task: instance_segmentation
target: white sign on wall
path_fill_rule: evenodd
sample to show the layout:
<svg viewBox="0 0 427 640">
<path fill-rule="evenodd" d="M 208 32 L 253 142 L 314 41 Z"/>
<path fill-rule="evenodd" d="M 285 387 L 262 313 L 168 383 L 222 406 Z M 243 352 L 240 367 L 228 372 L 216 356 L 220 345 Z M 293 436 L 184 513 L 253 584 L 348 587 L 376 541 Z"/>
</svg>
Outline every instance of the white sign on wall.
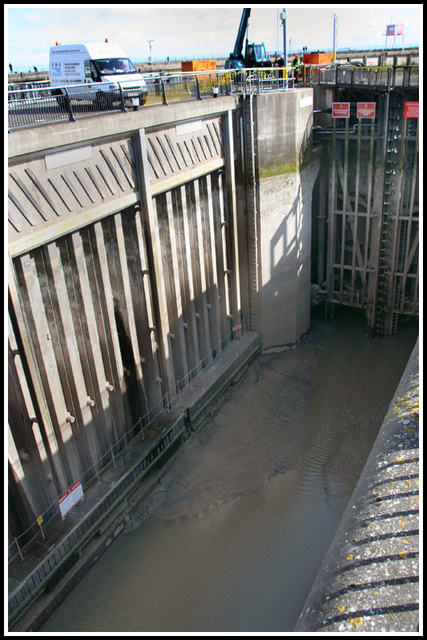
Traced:
<svg viewBox="0 0 427 640">
<path fill-rule="evenodd" d="M 202 120 L 198 120 L 196 121 L 192 121 L 176 125 L 176 135 L 185 135 L 202 130 Z"/>
<path fill-rule="evenodd" d="M 71 510 L 73 506 L 77 503 L 84 497 L 83 490 L 82 486 L 80 481 L 76 481 L 58 500 L 58 504 L 61 514 L 62 518 Z"/>
</svg>

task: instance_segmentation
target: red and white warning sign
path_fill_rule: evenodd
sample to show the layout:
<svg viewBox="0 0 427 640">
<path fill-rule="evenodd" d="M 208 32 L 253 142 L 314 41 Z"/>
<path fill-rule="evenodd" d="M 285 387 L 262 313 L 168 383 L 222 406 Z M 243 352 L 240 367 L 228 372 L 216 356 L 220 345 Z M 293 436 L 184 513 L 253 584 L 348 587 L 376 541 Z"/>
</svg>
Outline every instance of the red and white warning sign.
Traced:
<svg viewBox="0 0 427 640">
<path fill-rule="evenodd" d="M 72 509 L 72 507 L 84 497 L 83 493 L 83 489 L 80 481 L 76 481 L 58 500 L 58 503 L 62 518 Z"/>
<path fill-rule="evenodd" d="M 419 118 L 419 103 L 418 101 L 416 102 L 405 102 L 404 105 L 404 112 L 403 117 L 406 118 Z"/>
<path fill-rule="evenodd" d="M 335 118 L 349 118 L 350 116 L 350 103 L 348 102 L 336 102 L 332 103 L 332 117 Z"/>
<path fill-rule="evenodd" d="M 368 118 L 375 119 L 376 104 L 375 102 L 357 102 L 357 118 Z"/>
</svg>

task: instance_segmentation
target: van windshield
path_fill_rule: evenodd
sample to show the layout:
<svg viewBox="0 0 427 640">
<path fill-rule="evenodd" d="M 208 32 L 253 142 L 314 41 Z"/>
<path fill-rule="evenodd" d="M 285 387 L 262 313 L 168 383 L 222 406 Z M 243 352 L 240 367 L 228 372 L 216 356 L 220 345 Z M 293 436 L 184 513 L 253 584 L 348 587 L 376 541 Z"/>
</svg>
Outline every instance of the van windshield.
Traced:
<svg viewBox="0 0 427 640">
<path fill-rule="evenodd" d="M 112 58 L 108 59 L 101 59 L 93 60 L 98 70 L 101 75 L 116 75 L 122 74 L 137 73 L 137 70 L 129 58 Z"/>
</svg>

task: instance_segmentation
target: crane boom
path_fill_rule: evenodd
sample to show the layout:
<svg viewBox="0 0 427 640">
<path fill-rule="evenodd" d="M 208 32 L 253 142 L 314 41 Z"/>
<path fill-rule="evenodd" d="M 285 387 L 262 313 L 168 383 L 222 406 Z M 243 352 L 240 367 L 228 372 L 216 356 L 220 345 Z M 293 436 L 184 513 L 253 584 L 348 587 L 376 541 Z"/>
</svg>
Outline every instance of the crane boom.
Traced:
<svg viewBox="0 0 427 640">
<path fill-rule="evenodd" d="M 231 55 L 232 58 L 237 60 L 242 58 L 242 55 L 244 39 L 247 28 L 251 10 L 250 8 L 244 8 L 242 14 L 240 23 L 234 48 L 233 52 Z"/>
</svg>

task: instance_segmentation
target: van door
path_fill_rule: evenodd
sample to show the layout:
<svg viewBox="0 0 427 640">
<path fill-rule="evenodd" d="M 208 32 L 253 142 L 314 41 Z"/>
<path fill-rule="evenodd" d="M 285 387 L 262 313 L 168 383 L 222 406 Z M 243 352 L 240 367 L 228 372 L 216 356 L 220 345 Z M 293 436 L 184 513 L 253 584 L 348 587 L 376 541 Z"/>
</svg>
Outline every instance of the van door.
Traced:
<svg viewBox="0 0 427 640">
<path fill-rule="evenodd" d="M 118 92 L 111 92 L 111 83 L 107 85 L 107 81 L 101 75 L 97 65 L 93 60 L 89 59 L 84 61 L 84 81 L 86 86 L 83 90 L 86 98 L 95 102 L 100 109 L 111 108 L 114 101 L 120 99 Z"/>
<path fill-rule="evenodd" d="M 100 82 L 101 80 L 99 76 L 99 74 L 92 60 L 85 60 L 84 65 L 85 83 L 92 81 L 93 82 Z"/>
</svg>

